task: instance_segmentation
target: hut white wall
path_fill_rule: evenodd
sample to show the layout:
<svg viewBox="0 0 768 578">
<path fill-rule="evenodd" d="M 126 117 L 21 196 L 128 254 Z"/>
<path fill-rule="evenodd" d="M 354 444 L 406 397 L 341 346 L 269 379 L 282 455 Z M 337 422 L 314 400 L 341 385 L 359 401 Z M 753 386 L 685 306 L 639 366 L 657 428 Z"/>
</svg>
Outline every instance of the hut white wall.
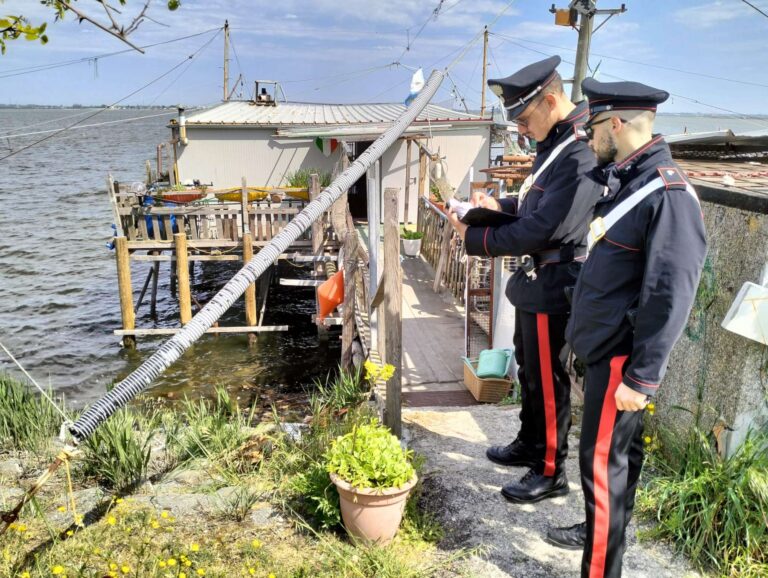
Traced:
<svg viewBox="0 0 768 578">
<path fill-rule="evenodd" d="M 214 189 L 240 186 L 242 176 L 246 177 L 247 183 L 254 186 L 284 186 L 286 174 L 302 168 L 315 168 L 330 172 L 339 158 L 340 148 L 326 158 L 310 139 L 280 139 L 274 137 L 274 129 L 196 128 L 188 126 L 187 131 L 189 141 L 186 146 L 179 145 L 178 167 L 181 181 L 198 179 L 203 183 L 213 183 Z"/>
<path fill-rule="evenodd" d="M 470 168 L 474 168 L 474 180 L 484 180 L 484 175 L 479 169 L 487 168 L 490 154 L 490 126 L 480 126 L 466 129 L 455 129 L 448 132 L 438 133 L 426 141 L 427 148 L 434 153 L 446 158 L 447 176 L 448 181 L 457 191 L 457 195 L 467 197 L 469 190 Z M 399 205 L 400 222 L 405 222 L 405 181 L 406 143 L 401 139 L 382 156 L 382 191 L 388 187 L 400 188 Z M 418 190 L 419 162 L 419 148 L 415 143 L 411 146 L 410 175 L 411 181 L 407 222 L 415 223 L 417 218 L 418 196 L 427 192 Z"/>
</svg>

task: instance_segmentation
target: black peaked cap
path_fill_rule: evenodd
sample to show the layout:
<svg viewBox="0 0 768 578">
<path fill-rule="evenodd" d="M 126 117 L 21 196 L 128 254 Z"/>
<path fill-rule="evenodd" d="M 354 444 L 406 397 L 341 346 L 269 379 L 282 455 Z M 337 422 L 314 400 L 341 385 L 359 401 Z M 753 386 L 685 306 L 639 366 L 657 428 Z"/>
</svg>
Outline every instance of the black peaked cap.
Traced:
<svg viewBox="0 0 768 578">
<path fill-rule="evenodd" d="M 553 56 L 544 60 L 526 66 L 515 73 L 505 78 L 488 80 L 488 85 L 495 94 L 501 98 L 508 120 L 513 120 L 525 110 L 534 98 L 538 94 L 555 78 L 556 70 L 561 61 L 560 56 Z"/>
</svg>

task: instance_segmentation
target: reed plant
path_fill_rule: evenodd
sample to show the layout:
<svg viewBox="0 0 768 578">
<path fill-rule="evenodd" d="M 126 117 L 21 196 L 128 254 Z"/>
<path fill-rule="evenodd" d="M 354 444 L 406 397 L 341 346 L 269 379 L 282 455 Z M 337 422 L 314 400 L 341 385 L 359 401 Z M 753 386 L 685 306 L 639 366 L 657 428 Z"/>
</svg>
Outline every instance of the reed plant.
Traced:
<svg viewBox="0 0 768 578">
<path fill-rule="evenodd" d="M 83 444 L 84 453 L 80 473 L 87 478 L 94 478 L 106 486 L 120 492 L 125 491 L 147 478 L 153 436 L 159 423 L 159 416 L 155 411 L 145 415 L 130 408 L 122 408 L 97 428 L 93 434 Z"/>
<path fill-rule="evenodd" d="M 663 452 L 651 458 L 650 470 L 657 473 L 638 494 L 637 512 L 653 519 L 658 523 L 649 535 L 670 539 L 701 568 L 713 569 L 721 576 L 768 576 L 768 435 L 764 432 L 750 436 L 734 454 L 722 459 L 708 437 L 696 429 L 692 434 L 681 441 L 672 434 L 660 432 Z"/>
<path fill-rule="evenodd" d="M 237 404 L 223 387 L 216 387 L 214 400 L 184 400 L 182 408 L 183 422 L 174 415 L 169 415 L 163 420 L 168 448 L 179 464 L 188 464 L 196 460 L 206 460 L 228 479 L 236 481 L 249 467 L 240 450 L 253 434 L 247 418 Z"/>
<path fill-rule="evenodd" d="M 63 420 L 49 401 L 38 395 L 31 389 L 29 385 L 6 374 L 0 373 L 0 445 L 3 449 L 39 452 L 49 447 L 51 439 L 57 435 Z M 63 408 L 63 399 L 55 398 L 49 390 L 49 394 L 59 406 Z"/>
</svg>

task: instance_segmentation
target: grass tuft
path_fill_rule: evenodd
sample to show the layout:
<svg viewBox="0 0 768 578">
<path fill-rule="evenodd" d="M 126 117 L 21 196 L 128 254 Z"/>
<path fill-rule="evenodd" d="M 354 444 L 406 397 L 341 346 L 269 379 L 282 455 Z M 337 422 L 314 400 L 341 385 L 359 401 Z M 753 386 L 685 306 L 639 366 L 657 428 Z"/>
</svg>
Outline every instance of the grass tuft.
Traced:
<svg viewBox="0 0 768 578">
<path fill-rule="evenodd" d="M 35 393 L 27 384 L 8 375 L 0 373 L 0 445 L 7 450 L 20 450 L 34 452 L 41 452 L 49 447 L 51 439 L 57 435 L 63 421 L 61 417 L 48 401 Z M 55 398 L 49 390 L 49 395 L 62 407 L 63 400 Z"/>
</svg>

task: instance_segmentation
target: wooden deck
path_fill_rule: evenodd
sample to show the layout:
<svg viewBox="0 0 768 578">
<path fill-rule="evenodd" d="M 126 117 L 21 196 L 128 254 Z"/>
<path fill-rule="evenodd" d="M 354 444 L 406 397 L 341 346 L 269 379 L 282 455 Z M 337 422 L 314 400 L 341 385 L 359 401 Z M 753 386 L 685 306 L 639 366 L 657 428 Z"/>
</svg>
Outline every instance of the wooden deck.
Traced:
<svg viewBox="0 0 768 578">
<path fill-rule="evenodd" d="M 477 404 L 463 384 L 464 322 L 463 308 L 457 305 L 452 295 L 444 290 L 440 295 L 433 291 L 434 273 L 429 265 L 421 258 L 406 258 L 402 261 L 403 277 L 403 300 L 402 317 L 403 339 L 402 374 L 402 397 L 404 405 L 413 407 L 434 406 L 471 405 Z"/>
</svg>

